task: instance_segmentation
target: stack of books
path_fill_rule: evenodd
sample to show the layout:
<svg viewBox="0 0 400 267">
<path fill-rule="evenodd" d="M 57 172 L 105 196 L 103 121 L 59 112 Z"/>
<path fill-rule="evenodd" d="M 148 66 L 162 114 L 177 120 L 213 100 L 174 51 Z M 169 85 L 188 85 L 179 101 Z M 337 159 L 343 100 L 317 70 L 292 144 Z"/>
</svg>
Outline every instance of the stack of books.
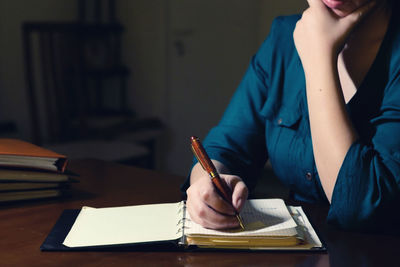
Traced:
<svg viewBox="0 0 400 267">
<path fill-rule="evenodd" d="M 75 181 L 66 171 L 67 161 L 67 157 L 39 146 L 21 140 L 13 139 L 0 139 L 0 202 L 4 202 L 55 197 L 59 197 L 64 195 L 68 192 L 71 182 Z"/>
</svg>

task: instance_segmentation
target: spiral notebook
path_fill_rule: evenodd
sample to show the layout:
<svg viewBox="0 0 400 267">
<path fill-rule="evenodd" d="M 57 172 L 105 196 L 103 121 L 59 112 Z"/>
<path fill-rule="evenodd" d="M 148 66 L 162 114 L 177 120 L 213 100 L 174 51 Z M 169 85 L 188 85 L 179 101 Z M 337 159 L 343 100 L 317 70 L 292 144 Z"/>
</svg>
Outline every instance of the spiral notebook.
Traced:
<svg viewBox="0 0 400 267">
<path fill-rule="evenodd" d="M 70 220 L 71 226 L 66 223 L 58 222 L 42 246 L 42 250 L 59 250 L 60 246 L 55 246 L 54 242 L 56 242 L 55 233 L 60 233 L 60 227 L 67 228 L 65 239 L 61 240 L 63 250 L 89 250 L 107 247 L 123 247 L 141 244 L 158 244 L 166 242 L 182 248 L 242 249 L 267 250 L 277 249 L 282 250 L 321 250 L 325 249 L 300 206 L 298 207 L 286 206 L 282 199 L 254 199 L 247 201 L 241 213 L 246 229 L 216 230 L 207 229 L 192 221 L 185 207 L 185 202 L 116 207 L 102 208 L 83 207 L 74 220 Z"/>
</svg>

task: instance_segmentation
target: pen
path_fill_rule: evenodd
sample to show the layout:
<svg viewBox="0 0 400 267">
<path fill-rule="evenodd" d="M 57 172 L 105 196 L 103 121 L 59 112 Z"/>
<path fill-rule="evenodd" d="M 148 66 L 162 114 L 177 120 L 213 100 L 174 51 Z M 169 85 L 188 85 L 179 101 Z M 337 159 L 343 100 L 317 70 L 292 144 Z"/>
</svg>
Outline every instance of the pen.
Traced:
<svg viewBox="0 0 400 267">
<path fill-rule="evenodd" d="M 240 226 L 244 231 L 244 225 L 242 220 L 237 210 L 233 207 L 232 202 L 232 193 L 230 189 L 227 184 L 222 181 L 214 165 L 208 156 L 201 143 L 198 137 L 194 136 L 190 137 L 191 144 L 191 148 L 195 156 L 204 170 L 209 174 L 213 184 L 217 190 L 220 196 L 231 205 L 235 212 L 235 215 L 238 220 Z"/>
</svg>

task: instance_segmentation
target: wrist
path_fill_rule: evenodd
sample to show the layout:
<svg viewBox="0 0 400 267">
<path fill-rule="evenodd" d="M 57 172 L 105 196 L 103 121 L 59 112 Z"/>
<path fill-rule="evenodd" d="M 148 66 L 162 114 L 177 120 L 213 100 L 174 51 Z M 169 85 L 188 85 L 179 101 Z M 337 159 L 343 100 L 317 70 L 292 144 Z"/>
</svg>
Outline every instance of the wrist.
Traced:
<svg viewBox="0 0 400 267">
<path fill-rule="evenodd" d="M 316 53 L 312 60 L 302 62 L 303 67 L 307 83 L 311 80 L 316 81 L 322 80 L 323 82 L 327 78 L 338 75 L 337 65 L 338 59 L 338 55 L 332 52 L 328 53 Z"/>
</svg>

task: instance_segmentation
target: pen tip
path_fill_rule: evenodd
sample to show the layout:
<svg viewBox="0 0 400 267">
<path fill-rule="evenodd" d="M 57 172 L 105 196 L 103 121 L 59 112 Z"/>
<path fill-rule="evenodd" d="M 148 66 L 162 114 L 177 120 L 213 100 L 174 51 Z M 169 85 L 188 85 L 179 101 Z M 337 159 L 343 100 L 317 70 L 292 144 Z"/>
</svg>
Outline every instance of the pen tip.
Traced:
<svg viewBox="0 0 400 267">
<path fill-rule="evenodd" d="M 242 230 L 245 230 L 245 227 L 242 219 L 240 215 L 238 213 L 236 216 L 238 220 L 240 226 Z"/>
</svg>

